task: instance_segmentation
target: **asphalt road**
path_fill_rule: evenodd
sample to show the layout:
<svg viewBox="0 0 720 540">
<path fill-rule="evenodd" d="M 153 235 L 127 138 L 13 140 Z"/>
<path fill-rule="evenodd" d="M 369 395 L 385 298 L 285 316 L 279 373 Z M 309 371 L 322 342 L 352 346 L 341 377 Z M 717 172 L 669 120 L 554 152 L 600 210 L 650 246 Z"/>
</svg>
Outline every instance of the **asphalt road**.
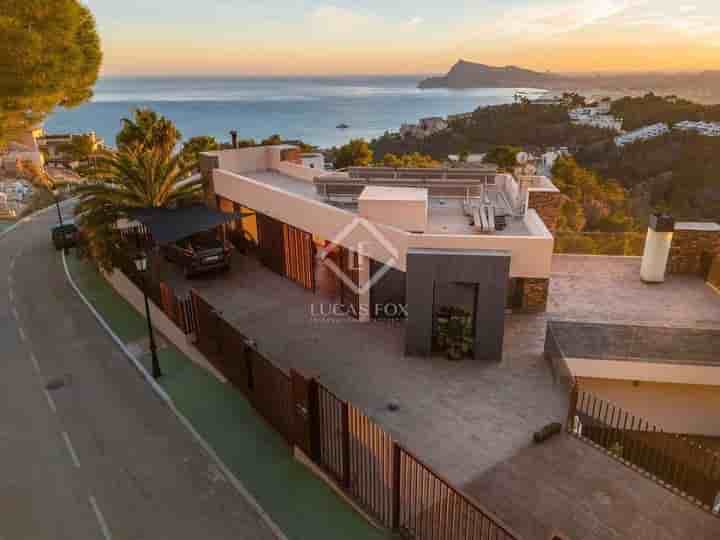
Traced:
<svg viewBox="0 0 720 540">
<path fill-rule="evenodd" d="M 51 246 L 49 229 L 58 217 L 49 211 L 0 239 L 0 540 L 167 539 L 270 539 L 275 537 L 256 512 L 225 479 L 220 471 L 163 403 L 157 398 L 66 282 L 60 256 Z"/>
</svg>

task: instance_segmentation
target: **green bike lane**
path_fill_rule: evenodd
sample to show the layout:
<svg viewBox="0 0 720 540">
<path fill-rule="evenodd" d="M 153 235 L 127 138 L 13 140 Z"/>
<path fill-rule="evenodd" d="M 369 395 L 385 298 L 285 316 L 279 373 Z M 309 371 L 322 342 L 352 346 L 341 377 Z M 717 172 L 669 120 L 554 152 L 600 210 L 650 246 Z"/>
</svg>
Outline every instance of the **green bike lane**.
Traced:
<svg viewBox="0 0 720 540">
<path fill-rule="evenodd" d="M 295 459 L 285 440 L 260 417 L 242 394 L 230 385 L 222 383 L 204 369 L 196 365 L 170 343 L 157 351 L 164 375 L 158 382 L 169 395 L 177 408 L 191 423 L 290 540 L 377 540 L 389 538 L 390 534 L 372 526 L 329 487 Z M 94 266 L 71 255 L 67 257 L 68 268 L 79 288 L 121 340 L 127 344 L 140 341 L 148 335 L 145 319 L 105 281 Z M 143 365 L 149 366 L 149 358 L 142 358 Z"/>
</svg>

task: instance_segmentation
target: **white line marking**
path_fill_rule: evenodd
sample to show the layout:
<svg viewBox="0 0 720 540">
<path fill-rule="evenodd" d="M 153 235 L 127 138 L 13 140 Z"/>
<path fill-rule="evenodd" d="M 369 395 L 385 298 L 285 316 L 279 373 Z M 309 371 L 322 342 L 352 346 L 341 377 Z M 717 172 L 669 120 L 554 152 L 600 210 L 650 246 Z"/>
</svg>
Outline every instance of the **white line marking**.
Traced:
<svg viewBox="0 0 720 540">
<path fill-rule="evenodd" d="M 24 343 L 27 339 L 26 334 L 21 326 L 18 326 L 18 333 L 20 337 L 20 338 Z"/>
<path fill-rule="evenodd" d="M 57 408 L 53 398 L 52 397 L 49 392 L 45 389 L 43 390 L 49 406 L 52 412 L 56 414 L 57 412 Z"/>
<path fill-rule="evenodd" d="M 13 303 L 14 301 L 14 292 L 12 288 L 10 288 L 8 292 L 8 295 L 10 303 Z"/>
<path fill-rule="evenodd" d="M 11 310 L 13 317 L 17 320 L 15 321 L 19 321 L 19 315 L 14 305 Z"/>
<path fill-rule="evenodd" d="M 37 359 L 34 353 L 31 350 L 30 355 L 31 362 L 37 374 L 41 373 L 40 367 Z"/>
<path fill-rule="evenodd" d="M 67 280 L 75 292 L 115 343 L 134 365 L 155 392 L 167 405 L 174 414 L 191 434 L 203 449 L 218 466 L 230 483 L 253 508 L 269 528 L 278 540 L 288 540 L 286 535 L 259 504 L 255 498 L 216 453 L 212 447 L 197 431 L 189 420 L 179 411 L 170 397 L 165 391 L 151 376 L 141 363 L 137 360 L 119 337 L 114 332 L 109 325 L 83 293 L 80 289 L 70 273 L 64 251 L 62 253 L 63 265 Z"/>
<path fill-rule="evenodd" d="M 109 528 L 101 511 L 94 496 L 90 496 L 89 499 L 90 504 L 94 512 L 102 533 L 105 540 L 111 540 L 112 538 Z"/>
<path fill-rule="evenodd" d="M 77 455 L 67 432 L 62 431 L 62 436 L 69 452 L 74 465 L 76 468 L 80 468 L 80 463 Z"/>
<path fill-rule="evenodd" d="M 10 262 L 9 269 L 11 273 L 14 269 L 15 263 L 17 258 L 13 257 Z"/>
</svg>

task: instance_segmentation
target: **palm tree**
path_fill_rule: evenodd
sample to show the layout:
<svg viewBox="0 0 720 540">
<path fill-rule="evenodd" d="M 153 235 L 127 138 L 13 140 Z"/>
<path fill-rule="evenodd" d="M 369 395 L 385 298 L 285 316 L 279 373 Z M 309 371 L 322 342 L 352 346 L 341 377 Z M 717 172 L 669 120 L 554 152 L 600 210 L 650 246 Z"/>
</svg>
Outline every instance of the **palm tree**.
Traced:
<svg viewBox="0 0 720 540">
<path fill-rule="evenodd" d="M 119 148 L 153 149 L 158 150 L 168 156 L 172 154 L 178 142 L 182 139 L 182 135 L 172 121 L 150 109 L 135 109 L 133 119 L 122 118 L 122 128 L 116 137 L 116 141 Z"/>
<path fill-rule="evenodd" d="M 120 219 L 130 217 L 129 210 L 134 208 L 171 207 L 181 202 L 198 198 L 202 191 L 201 178 L 187 178 L 195 163 L 190 163 L 180 154 L 168 155 L 163 147 L 152 148 L 141 145 L 122 147 L 118 152 L 105 154 L 98 160 L 97 177 L 94 181 L 78 185 L 73 192 L 80 199 L 75 209 L 79 224 L 85 234 L 90 254 L 108 270 L 112 265 L 112 256 L 117 240 L 116 222 Z"/>
</svg>

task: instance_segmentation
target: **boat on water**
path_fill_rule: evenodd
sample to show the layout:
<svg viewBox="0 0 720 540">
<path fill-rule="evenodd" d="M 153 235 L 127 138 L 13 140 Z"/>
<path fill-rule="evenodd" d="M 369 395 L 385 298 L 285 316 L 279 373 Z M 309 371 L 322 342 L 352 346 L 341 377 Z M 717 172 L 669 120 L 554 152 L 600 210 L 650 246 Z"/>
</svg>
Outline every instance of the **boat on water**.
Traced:
<svg viewBox="0 0 720 540">
<path fill-rule="evenodd" d="M 344 123 L 341 123 L 336 126 L 337 129 L 348 129 L 350 127 L 349 125 Z"/>
</svg>

